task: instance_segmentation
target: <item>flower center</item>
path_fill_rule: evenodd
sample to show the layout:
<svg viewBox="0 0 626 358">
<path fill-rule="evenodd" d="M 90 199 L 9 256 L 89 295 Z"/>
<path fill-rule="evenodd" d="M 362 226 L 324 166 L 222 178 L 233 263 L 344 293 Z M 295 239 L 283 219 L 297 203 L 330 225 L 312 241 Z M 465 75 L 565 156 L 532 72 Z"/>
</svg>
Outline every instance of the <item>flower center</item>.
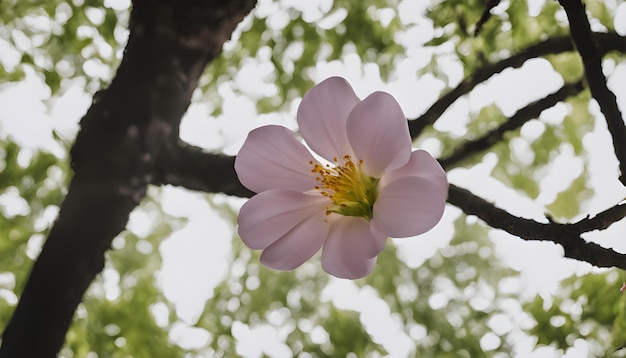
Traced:
<svg viewBox="0 0 626 358">
<path fill-rule="evenodd" d="M 367 176 L 362 170 L 363 161 L 353 162 L 350 155 L 346 155 L 342 158 L 344 163 L 343 165 L 339 164 L 337 158 L 334 158 L 334 166 L 329 164 L 323 165 L 311 161 L 310 163 L 313 167 L 312 172 L 316 173 L 320 176 L 316 178 L 321 184 L 315 187 L 322 195 L 331 198 L 331 204 L 326 209 L 327 215 L 334 212 L 345 216 L 352 216 L 363 217 L 369 220 L 373 217 L 373 206 L 377 197 L 377 188 L 379 179 Z"/>
</svg>

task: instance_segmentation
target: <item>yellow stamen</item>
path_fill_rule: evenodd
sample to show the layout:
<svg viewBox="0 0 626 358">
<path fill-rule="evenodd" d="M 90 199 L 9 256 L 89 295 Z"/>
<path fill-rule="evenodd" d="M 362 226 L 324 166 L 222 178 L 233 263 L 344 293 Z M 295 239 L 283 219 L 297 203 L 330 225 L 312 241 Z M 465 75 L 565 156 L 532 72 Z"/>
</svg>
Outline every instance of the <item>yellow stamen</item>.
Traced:
<svg viewBox="0 0 626 358">
<path fill-rule="evenodd" d="M 365 174 L 362 169 L 363 161 L 353 162 L 350 155 L 345 155 L 343 158 L 344 165 L 340 165 L 337 158 L 333 158 L 335 163 L 334 167 L 328 164 L 322 165 L 318 163 L 310 162 L 313 167 L 312 172 L 320 175 L 316 179 L 322 185 L 314 187 L 323 195 L 331 199 L 332 204 L 327 207 L 327 215 L 333 212 L 346 216 L 354 216 L 363 217 L 369 220 L 373 217 L 372 209 L 377 197 L 377 187 L 379 179 L 370 177 Z"/>
</svg>

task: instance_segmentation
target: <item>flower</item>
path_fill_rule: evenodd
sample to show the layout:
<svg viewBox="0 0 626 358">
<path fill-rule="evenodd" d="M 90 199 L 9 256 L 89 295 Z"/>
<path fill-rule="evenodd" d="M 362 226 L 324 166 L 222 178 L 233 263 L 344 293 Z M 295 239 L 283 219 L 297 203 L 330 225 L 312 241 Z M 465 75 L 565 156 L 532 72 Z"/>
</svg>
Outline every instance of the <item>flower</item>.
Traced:
<svg viewBox="0 0 626 358">
<path fill-rule="evenodd" d="M 257 193 L 242 206 L 238 219 L 238 233 L 245 244 L 253 249 L 262 250 L 261 263 L 273 269 L 294 270 L 322 249 L 322 268 L 335 277 L 354 279 L 363 277 L 370 273 L 389 236 L 398 238 L 419 235 L 433 228 L 443 215 L 448 188 L 447 176 L 437 161 L 424 150 L 412 151 L 412 142 L 405 117 L 399 105 L 390 94 L 375 91 L 361 102 L 345 78 L 331 77 L 315 86 L 306 93 L 298 109 L 297 118 L 302 136 L 309 148 L 323 159 L 318 161 L 290 130 L 278 125 L 262 126 L 250 132 L 235 161 L 235 169 L 242 184 Z"/>
</svg>

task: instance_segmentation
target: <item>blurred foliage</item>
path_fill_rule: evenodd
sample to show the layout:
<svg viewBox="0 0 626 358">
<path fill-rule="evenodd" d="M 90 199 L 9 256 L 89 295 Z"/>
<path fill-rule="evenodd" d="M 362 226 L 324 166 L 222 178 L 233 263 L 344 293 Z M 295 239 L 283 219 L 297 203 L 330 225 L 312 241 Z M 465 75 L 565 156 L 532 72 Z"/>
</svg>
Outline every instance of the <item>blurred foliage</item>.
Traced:
<svg viewBox="0 0 626 358">
<path fill-rule="evenodd" d="M 410 12 L 420 0 L 321 1 L 264 1 L 256 12 L 246 19 L 219 59 L 210 64 L 200 82 L 202 95 L 194 99 L 212 105 L 213 117 L 221 114 L 224 94 L 219 89 L 227 85 L 238 96 L 250 97 L 260 114 L 288 110 L 313 84 L 312 75 L 321 61 L 343 61 L 356 54 L 363 66 L 375 64 L 383 83 L 407 75 L 398 71 L 399 64 L 418 53 L 429 56 L 413 75 L 432 75 L 443 84 L 445 93 L 461 80 L 449 68 L 456 66 L 470 79 L 475 70 L 505 59 L 547 38 L 569 34 L 564 15 L 557 1 L 547 1 L 531 12 L 526 1 L 501 1 L 476 37 L 474 27 L 484 10 L 485 1 L 431 1 L 424 16 Z M 197 321 L 189 325 L 211 335 L 206 347 L 185 349 L 168 333 L 182 321 L 156 281 L 161 262 L 158 245 L 173 232 L 187 225 L 184 219 L 169 216 L 161 210 L 159 192 L 152 192 L 139 209 L 149 213 L 155 230 L 145 238 L 126 231 L 115 239 L 104 272 L 93 284 L 79 308 L 61 355 L 67 357 L 125 357 L 240 356 L 242 351 L 240 333 L 269 329 L 280 333 L 284 356 L 383 356 L 390 351 L 358 307 L 342 307 L 325 291 L 339 282 L 322 272 L 316 258 L 293 272 L 275 272 L 259 265 L 258 253 L 249 251 L 234 234 L 227 276 L 215 287 Z M 351 283 L 351 289 L 378 302 L 398 328 L 397 336 L 408 344 L 412 357 L 504 357 L 514 355 L 519 336 L 533 336 L 538 346 L 550 346 L 564 354 L 580 340 L 587 342 L 591 356 L 626 356 L 626 299 L 616 289 L 626 276 L 614 270 L 567 279 L 554 297 L 538 296 L 526 301 L 520 299 L 520 277 L 498 258 L 487 227 L 461 215 L 454 221 L 454 237 L 419 264 L 402 257 L 402 245 L 387 245 L 370 277 Z M 54 100 L 68 88 L 71 79 L 82 78 L 91 94 L 111 80 L 126 41 L 129 12 L 123 2 L 91 0 L 5 0 L 0 2 L 0 91 L 32 72 L 44 79 Z M 62 199 L 70 173 L 66 160 L 45 152 L 28 150 L 0 136 L 0 328 L 5 326 Z M 594 120 L 589 113 L 590 94 L 586 91 L 565 101 L 565 113 L 561 119 L 532 119 L 540 128 L 536 136 L 526 137 L 516 129 L 487 151 L 498 160 L 491 173 L 494 178 L 532 200 L 539 196 L 539 183 L 557 157 L 567 150 L 585 161 L 582 137 L 592 129 Z M 490 103 L 477 110 L 467 110 L 467 122 L 453 131 L 427 128 L 416 141 L 435 140 L 445 156 L 466 140 L 476 139 L 508 120 L 499 105 Z M 592 194 L 585 165 L 581 173 L 544 210 L 562 221 L 582 215 L 581 207 Z M 566 83 L 582 78 L 582 65 L 576 53 L 546 55 L 545 59 Z M 613 30 L 614 3 L 594 0 L 585 1 L 594 26 Z M 206 197 L 228 222 L 236 222 L 235 206 L 216 204 Z M 256 94 L 248 88 L 251 76 L 270 90 Z M 467 168 L 484 161 L 484 153 L 468 157 L 462 164 Z M 411 38 L 431 30 L 430 38 L 422 41 Z M 259 64 L 266 65 L 267 72 L 253 73 Z M 281 355 L 263 350 L 255 356 Z M 621 61 L 621 54 L 610 54 L 611 61 Z M 154 313 L 159 306 L 166 316 Z M 508 89 L 515 95 L 515 82 Z"/>
<path fill-rule="evenodd" d="M 33 260 L 39 252 L 41 246 L 56 215 L 64 194 L 64 187 L 67 182 L 68 164 L 49 153 L 38 152 L 34 153 L 27 149 L 20 149 L 18 145 L 9 139 L 0 139 L 0 166 L 1 170 L 0 183 L 0 326 L 5 326 L 9 319 L 16 301 L 24 286 Z"/>
<path fill-rule="evenodd" d="M 317 62 L 339 60 L 349 53 L 356 53 L 364 62 L 377 64 L 383 77 L 388 77 L 396 61 L 405 56 L 403 47 L 394 40 L 394 35 L 405 28 L 395 15 L 388 23 L 380 18 L 380 13 L 383 9 L 394 14 L 398 12 L 397 1 L 379 0 L 364 2 L 348 0 L 327 1 L 313 2 L 311 6 L 300 5 L 304 8 L 318 7 L 304 15 L 302 10 L 283 2 L 273 3 L 273 11 L 247 19 L 244 31 L 232 47 L 227 48 L 223 56 L 210 64 L 206 76 L 200 83 L 208 100 L 214 99 L 216 111 L 220 108 L 219 96 L 213 95 L 218 87 L 217 84 L 234 79 L 250 57 L 269 61 L 274 67 L 270 78 L 264 79 L 276 86 L 276 93 L 271 96 L 258 99 L 257 107 L 260 113 L 265 113 L 282 108 L 295 98 L 301 97 L 314 84 L 306 73 L 315 66 Z M 240 87 L 246 84 L 237 82 Z"/>
<path fill-rule="evenodd" d="M 152 310 L 156 305 L 164 305 L 168 310 L 173 310 L 173 305 L 166 299 L 156 283 L 155 274 L 161 267 L 161 258 L 156 249 L 162 240 L 168 237 L 173 230 L 185 224 L 178 219 L 171 217 L 162 212 L 149 196 L 137 210 L 148 210 L 156 224 L 154 230 L 148 237 L 140 238 L 128 231 L 117 237 L 112 244 L 115 250 L 109 251 L 107 263 L 102 275 L 91 287 L 79 310 L 67 339 L 66 348 L 61 353 L 68 357 L 81 357 L 90 352 L 97 352 L 99 357 L 181 357 L 186 352 L 180 347 L 169 342 L 168 331 L 158 325 Z M 168 322 L 166 326 L 171 327 L 172 322 Z"/>
<path fill-rule="evenodd" d="M 529 332 L 536 336 L 540 345 L 552 345 L 566 353 L 568 348 L 573 346 L 576 340 L 582 339 L 590 346 L 592 354 L 596 356 L 609 356 L 622 357 L 625 353 L 622 348 L 626 346 L 626 328 L 624 324 L 624 311 L 626 299 L 616 288 L 620 286 L 621 282 L 626 280 L 626 276 L 623 272 L 611 271 L 606 273 L 596 274 L 589 274 L 583 277 L 573 276 L 562 283 L 557 295 L 548 299 L 538 296 L 532 301 L 525 304 L 526 311 L 531 314 L 537 323 Z"/>
<path fill-rule="evenodd" d="M 60 0 L 47 1 L 35 0 L 24 1 L 12 0 L 0 1 L 0 46 L 5 40 L 12 54 L 17 53 L 21 58 L 16 66 L 7 67 L 0 61 L 0 84 L 6 81 L 16 81 L 22 78 L 27 67 L 43 77 L 53 94 L 65 89 L 62 81 L 68 78 L 83 77 L 89 79 L 87 90 L 93 93 L 112 79 L 114 69 L 120 61 L 126 35 L 124 29 L 128 24 L 128 11 L 115 10 L 101 0 L 64 1 Z"/>
</svg>

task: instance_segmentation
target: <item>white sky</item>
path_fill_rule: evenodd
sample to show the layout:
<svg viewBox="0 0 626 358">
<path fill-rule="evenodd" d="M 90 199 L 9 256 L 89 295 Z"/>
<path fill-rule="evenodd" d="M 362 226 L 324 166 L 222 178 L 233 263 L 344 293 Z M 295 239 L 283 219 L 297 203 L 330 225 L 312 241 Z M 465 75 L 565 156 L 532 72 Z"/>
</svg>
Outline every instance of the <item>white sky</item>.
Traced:
<svg viewBox="0 0 626 358">
<path fill-rule="evenodd" d="M 173 187 L 164 187 L 160 193 L 162 208 L 170 215 L 188 219 L 188 224 L 163 242 L 159 249 L 163 257 L 163 265 L 157 279 L 168 298 L 174 302 L 181 320 L 171 332 L 170 338 L 187 348 L 202 347 L 210 338 L 205 331 L 192 328 L 213 289 L 228 273 L 229 248 L 234 226 L 216 213 L 202 195 Z M 296 129 L 295 114 L 298 102 L 291 103 L 290 112 L 258 116 L 253 99 L 273 89 L 266 77 L 272 70 L 265 50 L 261 50 L 256 60 L 247 62 L 235 82 L 222 84 L 218 90 L 224 101 L 223 113 L 216 118 L 209 118 L 209 107 L 202 103 L 193 103 L 181 125 L 181 136 L 191 143 L 211 150 L 222 148 L 228 154 L 236 154 L 248 131 L 259 126 L 272 123 Z M 10 136 L 22 146 L 21 160 L 28 162 L 31 150 L 43 149 L 62 156 L 63 152 L 51 134 L 54 130 L 70 142 L 78 131 L 78 122 L 89 106 L 92 98 L 84 90 L 84 83 L 79 81 L 47 108 L 44 103 L 50 96 L 49 91 L 34 73 L 27 71 L 25 81 L 0 87 L 0 136 Z M 429 61 L 432 51 L 423 49 L 412 32 L 404 38 L 412 56 L 398 65 L 398 77 L 384 84 L 374 64 L 362 64 L 357 55 L 347 55 L 340 61 L 318 64 L 310 76 L 317 82 L 335 74 L 347 78 L 361 98 L 376 90 L 388 91 L 397 99 L 408 117 L 416 117 L 435 101 L 444 87 L 440 81 L 428 75 L 417 78 L 414 74 Z M 470 112 L 476 112 L 483 106 L 494 103 L 508 116 L 529 102 L 556 90 L 562 85 L 562 80 L 545 60 L 530 60 L 520 69 L 504 71 L 462 98 L 446 112 L 436 126 L 440 130 L 463 136 Z M 481 163 L 471 168 L 458 168 L 449 172 L 449 182 L 468 189 L 515 215 L 544 221 L 544 208 L 580 174 L 583 163 L 567 145 L 563 145 L 560 155 L 553 161 L 540 182 L 541 194 L 534 200 L 521 196 L 489 175 L 497 161 L 496 155 L 486 155 Z M 513 268 L 521 272 L 521 281 L 512 283 L 513 289 L 527 299 L 538 293 L 547 298 L 556 291 L 560 280 L 573 274 L 581 275 L 594 270 L 587 264 L 562 258 L 563 248 L 549 243 L 524 242 L 501 231 L 492 230 L 489 235 L 496 245 L 496 255 Z M 395 357 L 404 357 L 411 348 L 411 338 L 404 333 L 382 300 L 368 288 L 359 289 L 350 281 L 333 279 L 322 295 L 323 300 L 330 300 L 338 307 L 360 310 L 362 325 Z M 595 195 L 584 207 L 582 216 L 597 213 L 616 204 L 626 197 L 626 191 L 617 180 L 617 166 L 606 125 L 595 103 L 590 107 L 597 119 L 594 130 L 583 138 L 588 155 L 588 168 Z M 399 256 L 412 267 L 417 267 L 452 239 L 454 220 L 461 214 L 459 209 L 448 205 L 442 220 L 435 229 L 419 237 L 393 241 L 400 247 Z M 291 355 L 283 343 L 286 333 L 268 326 L 249 327 L 243 324 L 233 325 L 233 333 L 239 341 L 238 353 L 247 357 L 255 357 L 263 353 L 279 357 Z M 263 0 L 258 11 L 273 15 L 271 22 L 279 26 L 286 15 L 280 11 L 284 6 L 307 7 L 307 15 L 313 21 L 322 17 L 329 1 L 303 2 L 284 0 L 281 6 Z M 626 242 L 622 240 L 626 222 L 621 222 L 604 231 L 587 234 L 586 238 L 626 253 Z M 616 92 L 621 108 L 626 109 L 626 64 L 606 64 L 610 87 Z M 521 357 L 549 357 L 555 354 L 552 349 L 542 348 L 534 351 L 534 341 L 517 333 L 516 354 Z M 151 226 L 150 217 L 137 209 L 131 216 L 128 229 L 145 238 Z M 528 323 L 513 321 L 520 314 L 519 307 L 511 306 L 506 311 L 511 315 L 493 324 L 494 332 L 509 325 L 520 326 Z M 560 124 L 569 109 L 565 104 L 541 114 L 540 120 Z M 463 71 L 460 64 L 450 58 L 445 69 L 452 83 L 460 82 Z M 522 138 L 530 140 L 540 134 L 542 127 L 535 121 L 522 127 Z M 617 13 L 616 28 L 626 33 L 626 4 L 620 4 Z M 19 193 L 0 195 L 0 209 L 17 205 Z M 578 342 L 567 353 L 567 357 L 586 357 L 587 353 L 585 342 Z M 402 2 L 403 10 L 420 13 L 426 5 L 415 0 Z M 436 156 L 441 153 L 437 140 L 424 140 L 422 146 Z M 511 144 L 523 161 L 528 154 L 526 140 Z M 499 336 L 484 336 L 483 349 L 498 344 Z M 216 196 L 213 200 L 228 201 L 238 208 L 244 200 Z M 311 333 L 320 343 L 326 341 L 325 332 L 317 330 Z M 155 307 L 156 317 L 167 314 L 165 307 Z M 429 31 L 429 25 L 418 21 L 419 32 Z M 431 296 L 430 304 L 434 308 L 443 301 Z M 8 56 L 0 55 L 2 63 L 16 61 Z M 326 22 L 341 21 L 340 12 Z M 511 83 L 515 84 L 516 96 L 509 95 Z M 412 338 L 424 334 L 417 327 Z M 389 12 L 381 12 L 380 17 L 390 16 Z M 537 6 L 543 1 L 534 1 L 531 6 Z M 5 46 L 0 40 L 0 54 Z M 621 284 L 616 282 L 617 295 Z"/>
</svg>

